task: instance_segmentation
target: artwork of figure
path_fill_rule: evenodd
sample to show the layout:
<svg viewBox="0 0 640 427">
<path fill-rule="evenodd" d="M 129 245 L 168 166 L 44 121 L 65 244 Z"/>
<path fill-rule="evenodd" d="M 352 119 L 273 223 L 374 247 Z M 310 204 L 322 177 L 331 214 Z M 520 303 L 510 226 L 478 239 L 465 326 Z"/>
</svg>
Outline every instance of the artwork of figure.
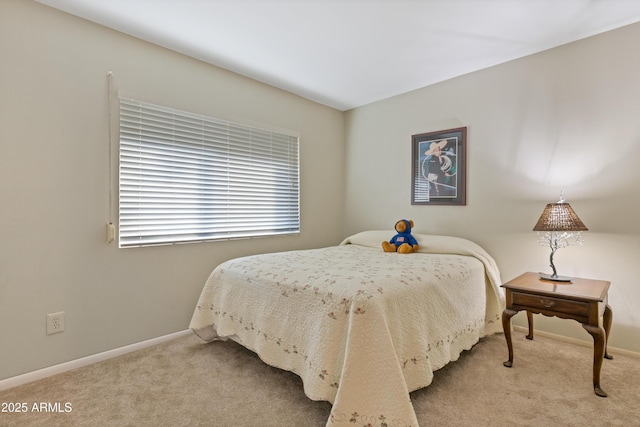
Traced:
<svg viewBox="0 0 640 427">
<path fill-rule="evenodd" d="M 445 131 L 422 134 L 412 136 L 413 152 L 412 159 L 413 163 L 412 170 L 413 181 L 412 188 L 412 204 L 459 204 L 464 205 L 466 201 L 465 194 L 466 190 L 465 175 L 466 128 L 461 128 Z"/>
<path fill-rule="evenodd" d="M 428 147 L 422 154 L 423 159 L 422 164 L 422 175 L 428 184 L 428 197 L 455 197 L 456 189 L 456 171 L 457 167 L 456 156 L 454 149 L 454 144 L 449 144 L 447 138 L 439 141 L 426 141 L 421 143 L 421 148 Z"/>
</svg>

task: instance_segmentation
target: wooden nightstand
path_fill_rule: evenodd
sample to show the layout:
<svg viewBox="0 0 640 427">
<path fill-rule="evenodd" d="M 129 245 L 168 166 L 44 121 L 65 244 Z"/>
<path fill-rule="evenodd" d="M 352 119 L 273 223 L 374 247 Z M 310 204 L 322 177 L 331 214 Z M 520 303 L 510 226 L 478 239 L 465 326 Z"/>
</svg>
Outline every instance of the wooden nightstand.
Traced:
<svg viewBox="0 0 640 427">
<path fill-rule="evenodd" d="M 526 338 L 533 339 L 533 318 L 532 313 L 538 313 L 543 315 L 575 320 L 581 323 L 585 330 L 592 335 L 594 342 L 593 383 L 595 394 L 606 398 L 607 394 L 600 388 L 600 374 L 603 358 L 612 359 L 607 350 L 607 342 L 612 322 L 612 311 L 607 302 L 607 294 L 611 282 L 607 281 L 573 278 L 571 282 L 553 282 L 540 279 L 538 273 L 527 272 L 502 285 L 506 292 L 506 307 L 501 318 L 509 352 L 509 360 L 503 363 L 507 367 L 513 367 L 513 349 L 511 333 L 511 318 L 519 311 L 526 310 L 528 321 L 529 332 Z M 603 326 L 600 326 L 600 317 L 603 317 Z"/>
</svg>

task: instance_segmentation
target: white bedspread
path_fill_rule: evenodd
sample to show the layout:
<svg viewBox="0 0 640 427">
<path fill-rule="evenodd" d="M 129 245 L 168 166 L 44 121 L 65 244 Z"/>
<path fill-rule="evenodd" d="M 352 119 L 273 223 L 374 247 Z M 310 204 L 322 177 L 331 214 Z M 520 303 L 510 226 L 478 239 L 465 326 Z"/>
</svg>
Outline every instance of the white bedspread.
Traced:
<svg viewBox="0 0 640 427">
<path fill-rule="evenodd" d="M 502 330 L 500 318 L 504 305 L 499 273 L 494 261 L 481 247 L 465 239 L 414 234 L 420 245 L 420 252 L 406 255 L 383 252 L 379 243 L 389 238 L 389 231 L 370 231 L 351 236 L 339 246 L 320 249 L 259 255 L 230 260 L 217 267 L 206 282 L 189 327 L 205 341 L 231 338 L 257 353 L 269 365 L 295 372 L 302 378 L 306 395 L 313 400 L 326 400 L 334 404 L 326 426 L 417 426 L 418 422 L 410 400 L 409 392 L 431 384 L 434 371 L 457 359 L 462 351 L 470 348 L 483 336 Z"/>
</svg>

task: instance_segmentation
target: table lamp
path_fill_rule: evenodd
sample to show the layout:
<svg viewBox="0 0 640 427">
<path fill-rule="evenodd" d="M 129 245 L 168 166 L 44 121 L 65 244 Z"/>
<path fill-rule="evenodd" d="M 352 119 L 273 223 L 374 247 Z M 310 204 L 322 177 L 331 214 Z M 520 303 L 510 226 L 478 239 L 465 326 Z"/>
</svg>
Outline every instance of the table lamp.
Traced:
<svg viewBox="0 0 640 427">
<path fill-rule="evenodd" d="M 540 273 L 540 279 L 558 282 L 570 282 L 572 278 L 563 276 L 558 276 L 553 259 L 555 253 L 558 249 L 578 244 L 582 244 L 581 232 L 588 230 L 568 203 L 566 203 L 561 195 L 560 200 L 556 203 L 551 203 L 547 204 L 533 230 L 538 232 L 538 243 L 545 246 L 549 246 L 551 250 L 550 259 L 550 266 L 552 269 L 552 274 Z"/>
</svg>

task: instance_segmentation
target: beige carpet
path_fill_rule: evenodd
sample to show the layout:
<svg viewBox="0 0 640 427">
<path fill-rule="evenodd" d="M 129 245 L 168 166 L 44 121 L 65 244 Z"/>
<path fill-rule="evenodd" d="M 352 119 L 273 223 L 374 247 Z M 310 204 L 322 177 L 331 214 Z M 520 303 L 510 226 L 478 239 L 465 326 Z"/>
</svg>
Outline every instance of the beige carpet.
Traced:
<svg viewBox="0 0 640 427">
<path fill-rule="evenodd" d="M 190 335 L 176 340 L 5 391 L 0 393 L 1 409 L 9 410 L 9 404 L 26 403 L 27 414 L 0 412 L 0 426 L 306 426 L 324 426 L 330 412 L 330 403 L 311 401 L 304 395 L 300 379 L 296 375 L 267 366 L 254 354 L 232 342 L 201 343 L 195 336 Z M 613 360 L 604 360 L 601 384 L 609 398 L 598 398 L 591 389 L 592 349 L 537 336 L 534 341 L 527 341 L 522 333 L 514 332 L 514 367 L 510 369 L 501 366 L 508 354 L 502 334 L 484 339 L 459 359 L 436 373 L 433 384 L 411 394 L 420 426 L 640 426 L 640 360 L 615 354 Z M 42 402 L 46 408 L 63 412 L 35 412 Z"/>
</svg>

